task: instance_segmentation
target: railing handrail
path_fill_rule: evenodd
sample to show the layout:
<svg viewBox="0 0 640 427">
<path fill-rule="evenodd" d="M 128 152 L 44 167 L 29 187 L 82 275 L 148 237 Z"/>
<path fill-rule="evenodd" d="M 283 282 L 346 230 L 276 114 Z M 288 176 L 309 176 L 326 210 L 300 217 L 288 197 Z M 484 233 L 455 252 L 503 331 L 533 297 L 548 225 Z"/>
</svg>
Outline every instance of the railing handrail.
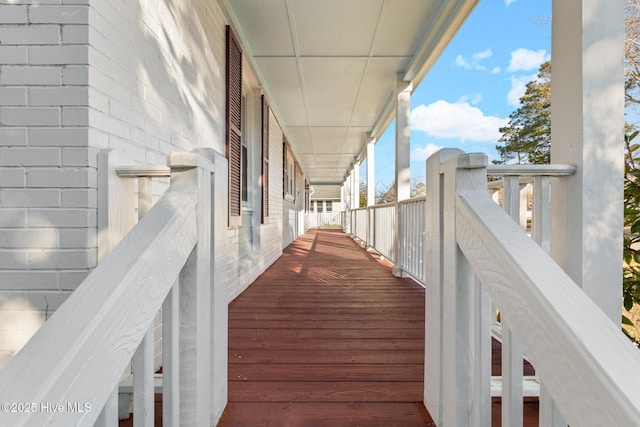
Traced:
<svg viewBox="0 0 640 427">
<path fill-rule="evenodd" d="M 535 242 L 528 238 L 525 232 L 482 191 L 458 192 L 457 221 L 458 245 L 505 317 L 509 318 L 511 328 L 519 338 L 525 351 L 571 425 L 640 425 L 640 355 L 636 349 L 602 311 Z"/>
<path fill-rule="evenodd" d="M 415 197 L 403 200 L 397 203 L 402 204 L 416 203 L 424 201 L 426 201 L 426 196 L 418 196 L 416 197 Z"/>
</svg>

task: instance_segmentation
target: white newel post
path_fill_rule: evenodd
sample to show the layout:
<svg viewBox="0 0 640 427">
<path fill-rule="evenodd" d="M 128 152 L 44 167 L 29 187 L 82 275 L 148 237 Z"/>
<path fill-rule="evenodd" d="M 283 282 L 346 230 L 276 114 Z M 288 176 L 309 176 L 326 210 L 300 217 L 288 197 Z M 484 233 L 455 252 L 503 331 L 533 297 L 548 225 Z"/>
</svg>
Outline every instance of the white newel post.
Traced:
<svg viewBox="0 0 640 427">
<path fill-rule="evenodd" d="M 554 183 L 552 191 L 552 255 L 569 275 L 616 324 L 620 324 L 622 274 L 621 269 L 623 226 L 623 182 L 624 72 L 623 61 L 625 0 L 555 0 L 553 4 L 552 75 L 552 126 L 551 162 L 577 165 L 576 173 Z"/>
<path fill-rule="evenodd" d="M 402 268 L 404 260 L 401 259 L 402 247 L 405 243 L 402 233 L 403 227 L 403 220 L 399 202 L 410 198 L 410 103 L 412 88 L 412 84 L 403 80 L 402 74 L 398 74 L 396 84 L 396 93 L 397 97 L 396 112 L 396 131 L 395 152 L 396 156 L 395 171 L 396 209 L 396 216 L 394 250 L 394 264 L 393 273 L 396 277 L 402 277 Z"/>
<path fill-rule="evenodd" d="M 443 361 L 442 344 L 442 259 L 443 242 L 441 201 L 443 196 L 442 185 L 444 179 L 439 168 L 441 164 L 463 152 L 457 149 L 442 149 L 427 159 L 427 173 L 426 234 L 425 256 L 427 273 L 427 279 L 425 297 L 425 329 L 424 402 L 426 407 L 437 425 L 441 425 L 442 379 L 442 365 Z"/>
<path fill-rule="evenodd" d="M 197 153 L 174 153 L 169 156 L 168 163 L 171 169 L 171 186 L 197 186 L 198 191 L 197 218 L 197 244 L 180 274 L 179 283 L 179 308 L 180 324 L 179 328 L 180 366 L 179 376 L 180 388 L 179 392 L 181 425 L 189 425 L 194 426 L 211 425 L 211 392 L 212 388 L 210 371 L 211 367 L 210 341 L 211 337 L 211 291 L 215 288 L 213 278 L 213 245 L 212 204 L 214 161 L 212 151 L 201 150 Z M 214 370 L 221 368 L 213 365 Z"/>
<path fill-rule="evenodd" d="M 426 206 L 427 230 L 427 282 L 425 298 L 425 361 L 424 402 L 436 424 L 446 426 L 479 425 L 491 425 L 491 321 L 490 300 L 475 277 L 469 264 L 458 247 L 456 236 L 456 212 L 457 194 L 458 190 L 486 191 L 486 154 L 465 154 L 458 149 L 442 149 L 427 160 L 427 201 Z"/>
<path fill-rule="evenodd" d="M 462 426 L 473 425 L 473 420 L 486 420 L 489 413 L 490 381 L 486 380 L 490 370 L 490 347 L 482 343 L 477 344 L 476 339 L 484 338 L 489 339 L 487 331 L 476 331 L 476 319 L 483 313 L 488 314 L 488 300 L 482 292 L 469 263 L 458 246 L 456 234 L 457 197 L 458 191 L 486 191 L 486 174 L 487 158 L 485 154 L 474 153 L 458 156 L 447 161 L 441 168 L 443 175 L 443 192 L 440 196 L 442 212 L 441 216 L 442 244 L 442 253 L 440 274 L 442 310 L 442 386 L 440 422 L 444 426 Z M 479 322 L 489 328 L 489 317 Z"/>
</svg>

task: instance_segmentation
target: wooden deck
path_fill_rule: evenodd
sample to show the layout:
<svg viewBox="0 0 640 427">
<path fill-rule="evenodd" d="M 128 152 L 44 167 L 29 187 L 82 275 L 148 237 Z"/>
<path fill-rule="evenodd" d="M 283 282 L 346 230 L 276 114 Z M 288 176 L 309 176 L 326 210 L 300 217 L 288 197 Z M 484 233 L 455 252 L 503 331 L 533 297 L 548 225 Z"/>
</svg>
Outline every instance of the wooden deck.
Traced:
<svg viewBox="0 0 640 427">
<path fill-rule="evenodd" d="M 282 257 L 251 285 L 229 308 L 229 403 L 218 426 L 435 426 L 423 403 L 424 313 L 424 289 L 410 279 L 399 279 L 392 276 L 390 265 L 367 251 L 339 230 L 312 230 L 297 239 L 284 252 Z M 537 426 L 538 399 L 530 399 L 525 405 L 525 426 Z M 494 399 L 492 425 L 500 425 L 500 399 Z M 494 375 L 499 375 L 499 344 L 494 342 Z M 156 402 L 156 426 L 161 426 L 161 402 Z M 130 419 L 120 423 L 120 427 L 131 426 Z"/>
<path fill-rule="evenodd" d="M 424 290 L 412 280 L 393 278 L 388 265 L 384 265 L 341 232 L 333 230 L 313 230 L 299 238 L 285 250 L 283 256 L 244 293 L 231 304 L 229 312 L 229 404 L 220 424 L 224 426 L 307 426 L 374 425 L 423 426 L 433 424 L 422 403 L 424 331 Z"/>
</svg>

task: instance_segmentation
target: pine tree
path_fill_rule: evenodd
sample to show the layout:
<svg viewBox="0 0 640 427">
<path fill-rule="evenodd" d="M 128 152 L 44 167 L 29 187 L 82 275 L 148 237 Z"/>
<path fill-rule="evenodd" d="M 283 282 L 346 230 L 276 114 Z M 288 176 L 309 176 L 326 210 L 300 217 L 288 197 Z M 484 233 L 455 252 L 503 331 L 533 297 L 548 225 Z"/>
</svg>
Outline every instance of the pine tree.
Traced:
<svg viewBox="0 0 640 427">
<path fill-rule="evenodd" d="M 499 141 L 504 144 L 496 146 L 501 159 L 493 162 L 498 163 L 541 164 L 550 162 L 550 129 L 551 93 L 551 62 L 547 61 L 541 65 L 536 79 L 527 84 L 525 93 L 520 99 L 521 106 L 510 115 L 508 126 L 498 129 L 502 135 Z"/>
</svg>

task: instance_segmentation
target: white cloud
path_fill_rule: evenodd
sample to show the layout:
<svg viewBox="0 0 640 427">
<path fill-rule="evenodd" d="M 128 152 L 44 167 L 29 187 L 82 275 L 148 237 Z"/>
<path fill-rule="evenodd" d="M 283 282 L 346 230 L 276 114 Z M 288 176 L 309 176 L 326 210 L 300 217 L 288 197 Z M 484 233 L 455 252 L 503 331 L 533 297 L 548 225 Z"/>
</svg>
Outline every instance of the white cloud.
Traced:
<svg viewBox="0 0 640 427">
<path fill-rule="evenodd" d="M 431 104 L 418 106 L 411 111 L 411 126 L 413 130 L 420 130 L 435 138 L 458 139 L 462 141 L 468 141 L 494 143 L 500 138 L 499 128 L 507 125 L 508 119 L 485 115 L 479 108 L 472 106 L 467 102 L 450 103 L 443 100 L 439 100 Z"/>
<path fill-rule="evenodd" d="M 522 71 L 528 71 L 534 69 L 538 69 L 541 64 L 549 58 L 547 51 L 544 49 L 540 49 L 535 51 L 524 48 L 519 48 L 511 53 L 511 60 L 507 70 L 511 72 Z"/>
<path fill-rule="evenodd" d="M 486 59 L 492 56 L 493 54 L 492 50 L 490 49 L 486 49 L 485 51 L 479 52 L 472 55 L 472 58 L 475 60 L 481 60 Z"/>
<path fill-rule="evenodd" d="M 536 79 L 537 75 L 526 75 L 528 76 L 515 77 L 511 77 L 511 83 L 512 87 L 507 96 L 507 100 L 509 105 L 518 107 L 520 104 L 520 99 L 524 94 L 526 90 L 526 84 L 535 79 Z"/>
<path fill-rule="evenodd" d="M 494 67 L 490 72 L 490 74 L 499 74 L 501 72 L 501 68 L 498 66 Z"/>
<path fill-rule="evenodd" d="M 471 96 L 465 95 L 459 98 L 456 102 L 456 104 L 464 103 L 468 103 L 469 102 L 474 105 L 480 103 L 483 99 L 482 95 L 479 93 L 475 94 Z"/>
<path fill-rule="evenodd" d="M 483 99 L 482 95 L 478 93 L 478 94 L 473 95 L 471 99 L 471 103 L 474 105 L 475 105 L 481 102 Z"/>
<path fill-rule="evenodd" d="M 491 57 L 493 54 L 492 50 L 489 48 L 484 51 L 479 52 L 472 54 L 470 60 L 466 58 L 462 55 L 457 55 L 454 64 L 459 67 L 467 69 L 475 69 L 481 71 L 486 71 L 487 67 L 481 64 L 481 61 L 485 60 Z"/>
<path fill-rule="evenodd" d="M 430 143 L 429 143 L 424 147 L 418 147 L 414 149 L 411 153 L 411 159 L 414 161 L 424 161 L 430 157 L 430 156 L 444 147 Z"/>
<path fill-rule="evenodd" d="M 512 3 L 513 3 L 518 0 L 505 0 L 505 3 L 507 7 Z"/>
<path fill-rule="evenodd" d="M 470 69 L 472 68 L 471 64 L 470 64 L 466 61 L 462 55 L 458 55 L 454 63 L 458 66 L 463 68 Z"/>
</svg>

